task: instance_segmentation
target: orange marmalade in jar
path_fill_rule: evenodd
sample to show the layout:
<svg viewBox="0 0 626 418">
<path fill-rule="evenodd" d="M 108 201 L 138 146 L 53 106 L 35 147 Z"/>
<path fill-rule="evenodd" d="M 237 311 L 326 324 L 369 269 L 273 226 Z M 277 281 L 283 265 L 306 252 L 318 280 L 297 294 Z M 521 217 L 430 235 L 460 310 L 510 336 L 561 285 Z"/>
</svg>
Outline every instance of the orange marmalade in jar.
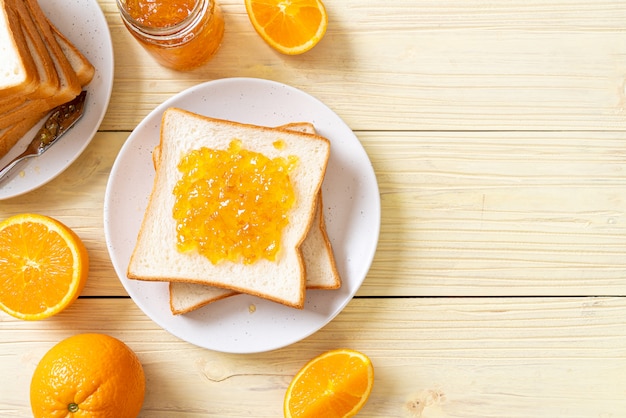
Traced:
<svg viewBox="0 0 626 418">
<path fill-rule="evenodd" d="M 129 31 L 152 56 L 163 66 L 182 71 L 191 70 L 205 64 L 217 51 L 221 43 L 224 32 L 224 21 L 219 8 L 213 0 L 116 0 L 122 20 Z"/>
</svg>

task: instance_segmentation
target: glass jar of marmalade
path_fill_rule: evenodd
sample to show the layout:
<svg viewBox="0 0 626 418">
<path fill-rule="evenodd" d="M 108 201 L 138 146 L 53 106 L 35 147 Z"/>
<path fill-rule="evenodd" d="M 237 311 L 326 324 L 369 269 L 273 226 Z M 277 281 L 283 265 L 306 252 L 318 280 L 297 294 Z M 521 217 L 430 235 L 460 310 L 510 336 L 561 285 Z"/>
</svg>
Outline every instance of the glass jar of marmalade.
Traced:
<svg viewBox="0 0 626 418">
<path fill-rule="evenodd" d="M 218 5 L 212 0 L 116 0 L 122 20 L 129 31 L 152 56 L 163 66 L 177 70 L 184 71 L 191 70 L 205 64 L 217 51 L 221 43 L 224 32 L 224 20 Z"/>
</svg>

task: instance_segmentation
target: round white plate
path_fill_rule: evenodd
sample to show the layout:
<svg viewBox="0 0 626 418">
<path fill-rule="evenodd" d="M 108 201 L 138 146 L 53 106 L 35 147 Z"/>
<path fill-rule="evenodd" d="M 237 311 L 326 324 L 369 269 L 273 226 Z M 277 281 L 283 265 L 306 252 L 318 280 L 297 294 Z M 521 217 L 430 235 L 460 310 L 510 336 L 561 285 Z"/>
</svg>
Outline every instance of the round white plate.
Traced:
<svg viewBox="0 0 626 418">
<path fill-rule="evenodd" d="M 114 69 L 113 64 L 113 53 L 111 37 L 107 23 L 100 7 L 96 0 L 40 0 L 40 6 L 50 20 L 90 61 L 94 66 L 96 71 L 93 79 L 86 88 L 87 96 L 84 115 L 58 142 L 41 156 L 27 160 L 12 171 L 9 176 L 0 182 L 0 200 L 18 196 L 33 190 L 45 184 L 57 176 L 76 160 L 87 146 L 97 131 L 108 107 L 112 89 Z M 25 149 L 43 122 L 43 120 L 28 132 L 0 161 L 1 168 Z"/>
<path fill-rule="evenodd" d="M 380 197 L 374 170 L 364 149 L 349 127 L 331 110 L 317 99 L 293 87 L 267 80 L 243 78 L 230 78 L 200 84 L 169 99 L 154 110 L 137 126 L 122 148 L 113 166 L 107 186 L 104 205 L 104 223 L 107 246 L 115 269 L 124 287 L 141 310 L 160 326 L 174 335 L 196 345 L 221 352 L 246 353 L 269 351 L 297 342 L 320 329 L 337 315 L 352 298 L 362 283 L 369 269 L 377 246 L 380 226 Z M 299 310 L 247 295 L 239 295 L 218 301 L 185 315 L 174 316 L 169 309 L 168 283 L 130 280 L 125 275 L 152 187 L 154 173 L 151 152 L 158 143 L 162 112 L 169 107 L 177 107 L 208 116 L 264 126 L 276 126 L 292 122 L 312 122 L 319 133 L 331 141 L 331 152 L 323 187 L 324 205 L 327 229 L 334 251 L 338 269 L 343 281 L 341 290 L 307 290 L 305 308 Z"/>
</svg>

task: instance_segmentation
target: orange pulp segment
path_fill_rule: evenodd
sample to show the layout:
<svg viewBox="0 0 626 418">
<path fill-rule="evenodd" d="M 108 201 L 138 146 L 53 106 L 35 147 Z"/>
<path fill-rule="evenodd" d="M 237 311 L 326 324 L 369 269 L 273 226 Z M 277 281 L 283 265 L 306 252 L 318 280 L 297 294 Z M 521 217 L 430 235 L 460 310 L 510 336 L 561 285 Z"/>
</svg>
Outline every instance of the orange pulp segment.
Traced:
<svg viewBox="0 0 626 418">
<path fill-rule="evenodd" d="M 250 20 L 257 33 L 272 47 L 282 53 L 292 55 L 304 53 L 314 47 L 323 37 L 327 29 L 328 19 L 324 4 L 319 0 L 245 0 L 246 9 Z"/>
<path fill-rule="evenodd" d="M 346 349 L 338 349 L 329 351 L 315 358 L 305 365 L 296 375 L 291 382 L 286 393 L 284 403 L 284 416 L 288 418 L 344 418 L 354 416 L 365 404 L 372 390 L 374 378 L 374 370 L 370 359 L 364 354 L 354 350 Z"/>
<path fill-rule="evenodd" d="M 63 310 L 77 298 L 85 284 L 89 268 L 88 254 L 80 238 L 69 228 L 57 220 L 39 214 L 20 214 L 11 217 L 0 223 L 0 308 L 12 316 L 27 320 L 37 320 L 49 317 Z"/>
</svg>

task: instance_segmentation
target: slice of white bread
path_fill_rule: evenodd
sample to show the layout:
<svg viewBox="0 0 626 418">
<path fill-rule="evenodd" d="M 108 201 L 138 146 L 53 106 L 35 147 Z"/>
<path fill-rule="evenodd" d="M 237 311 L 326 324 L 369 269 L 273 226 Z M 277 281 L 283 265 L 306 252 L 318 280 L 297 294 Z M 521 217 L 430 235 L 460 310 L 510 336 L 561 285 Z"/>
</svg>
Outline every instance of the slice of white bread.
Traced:
<svg viewBox="0 0 626 418">
<path fill-rule="evenodd" d="M 318 202 L 316 206 L 316 214 L 306 237 L 301 246 L 301 253 L 304 261 L 306 273 L 306 289 L 324 289 L 328 290 L 337 289 L 341 286 L 341 280 L 337 270 L 331 246 L 326 233 L 324 223 L 321 194 L 318 194 Z M 187 313 L 222 299 L 239 294 L 235 291 L 202 284 L 181 282 L 169 282 L 170 311 L 176 315 Z"/>
<path fill-rule="evenodd" d="M 318 193 L 315 217 L 306 239 L 302 244 L 301 249 L 302 254 L 305 260 L 307 279 L 307 289 L 325 289 L 329 290 L 341 288 L 341 279 L 336 264 L 331 244 L 326 229 L 324 214 L 322 193 Z"/>
<path fill-rule="evenodd" d="M 56 40 L 64 53 L 75 73 L 81 86 L 84 86 L 90 83 L 95 74 L 95 68 L 92 64 L 76 46 L 63 35 L 56 26 L 49 22 L 54 34 Z"/>
<path fill-rule="evenodd" d="M 4 7 L 11 13 L 11 23 L 19 26 L 26 41 L 25 45 L 29 56 L 36 62 L 38 84 L 35 90 L 27 94 L 27 90 L 11 96 L 0 96 L 0 157 L 4 156 L 19 140 L 23 135 L 52 109 L 73 99 L 91 80 L 95 73 L 95 69 L 89 61 L 46 17 L 36 0 L 2 0 Z"/>
<path fill-rule="evenodd" d="M 81 91 L 81 84 L 71 64 L 58 43 L 52 29 L 51 24 L 40 7 L 37 0 L 25 0 L 32 18 L 38 26 L 41 35 L 45 42 L 59 78 L 59 89 L 54 95 L 46 99 L 46 101 L 50 109 L 67 102 L 76 97 Z"/>
<path fill-rule="evenodd" d="M 181 282 L 169 282 L 169 293 L 170 309 L 173 315 L 180 315 L 188 313 L 207 305 L 229 297 L 242 294 L 236 291 L 202 284 Z"/>
<path fill-rule="evenodd" d="M 331 245 L 326 232 L 323 210 L 322 191 L 320 190 L 317 197 L 316 210 L 311 226 L 307 235 L 301 246 L 301 251 L 305 265 L 307 289 L 338 289 L 341 285 L 341 280 L 336 265 Z M 170 282 L 169 287 L 170 310 L 174 315 L 184 314 L 222 299 L 239 294 L 234 291 L 211 286 L 193 283 L 175 282 Z M 301 132 L 315 134 L 315 128 L 311 123 L 299 122 L 280 126 L 276 129 L 288 129 Z M 153 164 L 158 165 L 158 145 L 153 152 Z"/>
<path fill-rule="evenodd" d="M 161 281 L 178 281 L 211 285 L 255 295 L 296 308 L 302 308 L 304 304 L 305 284 L 305 269 L 299 249 L 310 227 L 314 214 L 316 197 L 320 189 L 330 152 L 330 145 L 327 139 L 320 136 L 263 127 L 210 118 L 175 108 L 169 108 L 163 113 L 159 149 L 160 157 L 150 198 L 127 270 L 127 276 L 131 279 Z M 176 223 L 172 215 L 175 197 L 172 192 L 181 175 L 177 168 L 180 159 L 191 151 L 205 147 L 216 150 L 226 150 L 233 140 L 241 141 L 242 148 L 262 154 L 270 159 L 296 157 L 298 162 L 289 174 L 295 192 L 295 203 L 289 213 L 289 222 L 282 232 L 279 251 L 274 261 L 261 259 L 251 264 L 223 261 L 213 264 L 205 257 L 195 252 L 179 252 L 176 243 Z M 283 146 L 275 146 L 278 140 Z"/>
<path fill-rule="evenodd" d="M 16 12 L 20 26 L 29 47 L 29 51 L 36 65 L 39 79 L 36 89 L 26 97 L 33 99 L 50 97 L 58 91 L 59 87 L 59 80 L 54 63 L 47 46 L 40 32 L 40 28 L 35 22 L 28 8 L 23 0 L 4 0 Z"/>
<path fill-rule="evenodd" d="M 38 80 L 38 76 L 37 69 L 20 26 L 19 20 L 14 9 L 10 7 L 6 0 L 0 0 L 0 98 L 13 97 L 30 93 L 36 89 Z"/>
</svg>

